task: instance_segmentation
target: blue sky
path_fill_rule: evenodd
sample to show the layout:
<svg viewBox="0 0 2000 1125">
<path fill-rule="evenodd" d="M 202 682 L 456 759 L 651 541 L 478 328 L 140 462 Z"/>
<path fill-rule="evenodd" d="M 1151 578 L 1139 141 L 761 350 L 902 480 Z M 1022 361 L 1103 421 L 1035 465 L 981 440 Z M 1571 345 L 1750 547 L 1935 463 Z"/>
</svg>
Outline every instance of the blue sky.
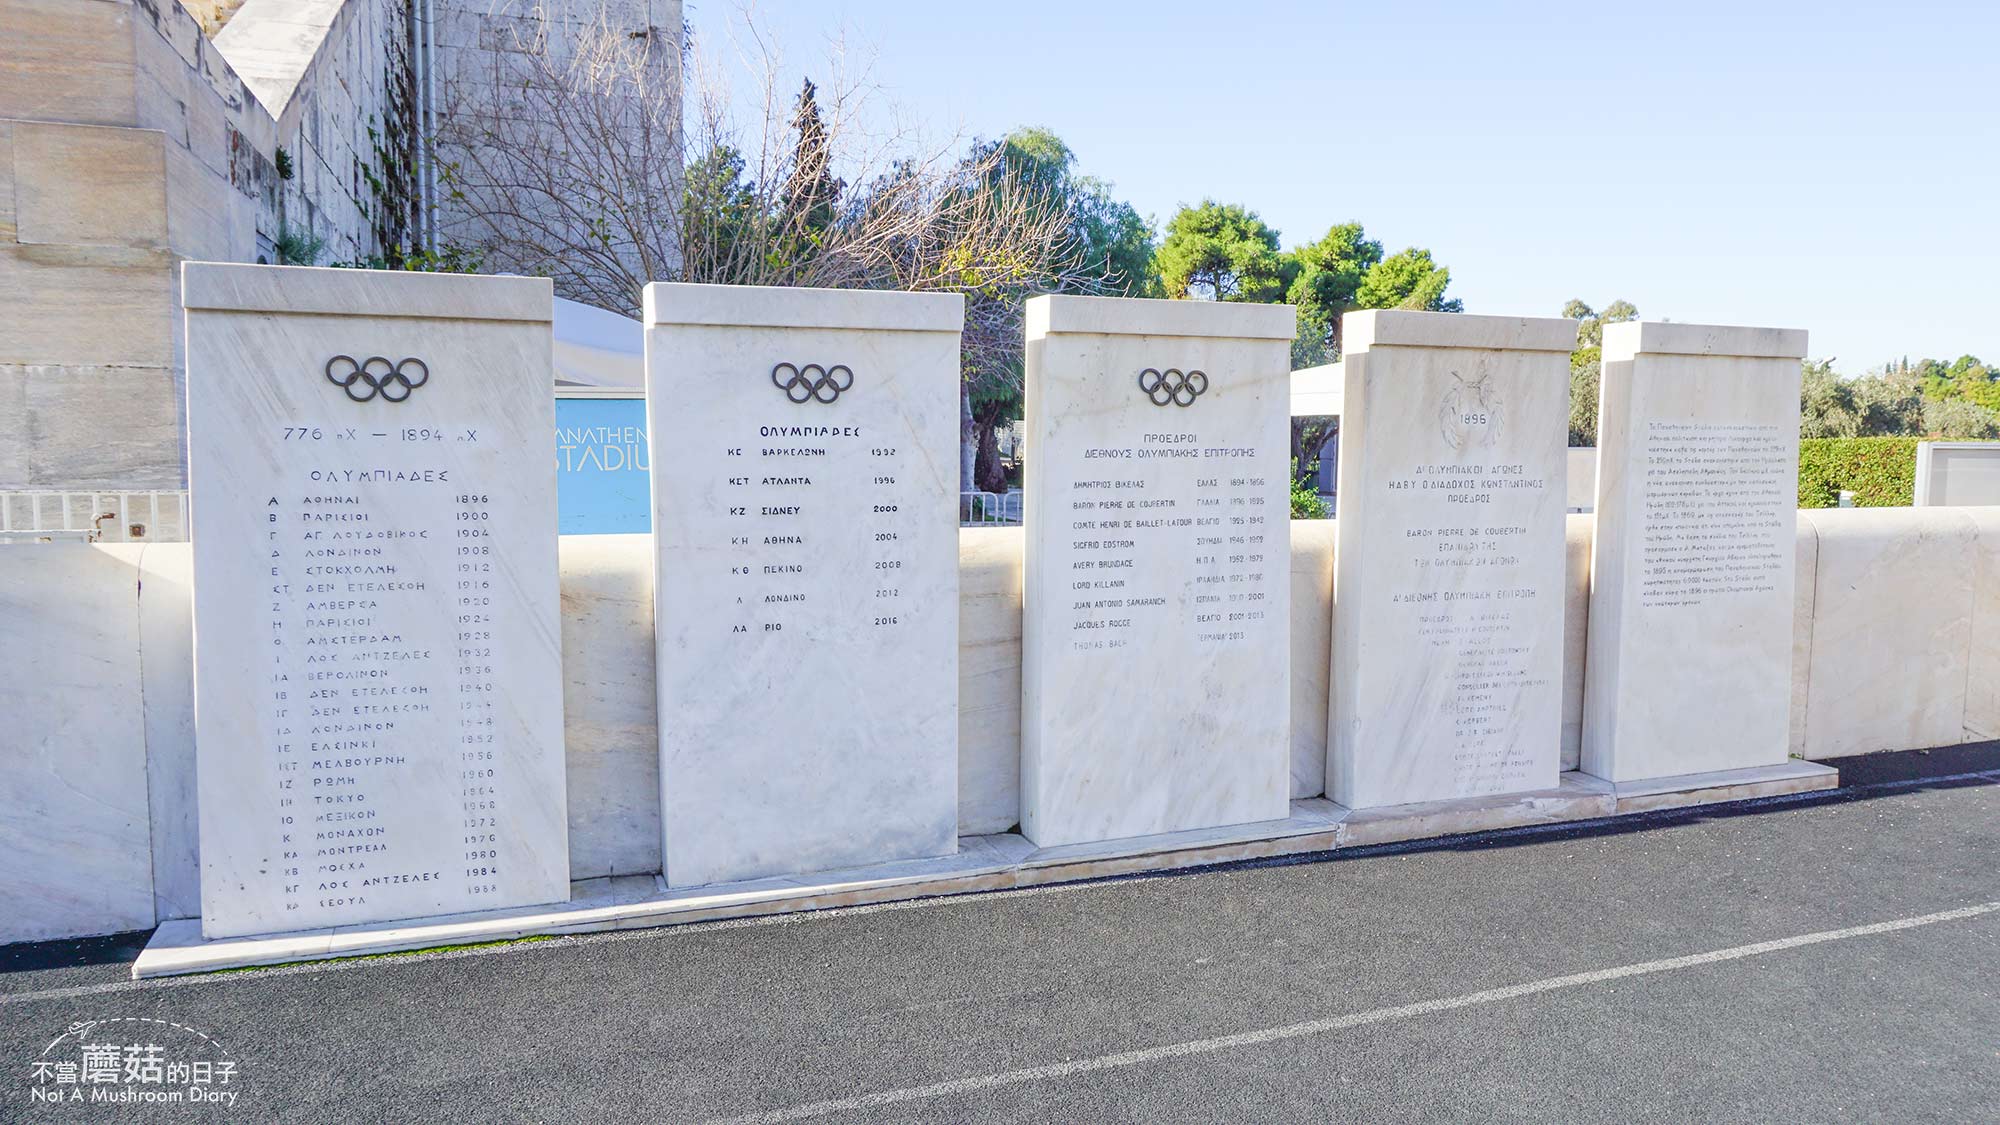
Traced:
<svg viewBox="0 0 2000 1125">
<path fill-rule="evenodd" d="M 788 65 L 811 72 L 836 36 L 872 57 L 872 77 L 888 98 L 935 128 L 992 137 L 1024 123 L 1050 127 L 1077 152 L 1082 170 L 1115 182 L 1117 193 L 1163 224 L 1178 206 L 1207 196 L 1251 206 L 1293 246 L 1355 219 L 1390 248 L 1425 246 L 1452 269 L 1452 290 L 1471 312 L 1554 316 L 1572 295 L 1598 306 L 1623 296 L 1651 319 L 1809 328 L 1812 352 L 1851 374 L 1901 355 L 2000 355 L 2000 78 L 2000 3 L 1592 3 L 1214 3 L 1015 0 L 1004 4 L 910 0 L 759 0 L 754 19 L 783 45 Z M 725 0 L 689 0 L 697 36 L 735 9 Z"/>
</svg>

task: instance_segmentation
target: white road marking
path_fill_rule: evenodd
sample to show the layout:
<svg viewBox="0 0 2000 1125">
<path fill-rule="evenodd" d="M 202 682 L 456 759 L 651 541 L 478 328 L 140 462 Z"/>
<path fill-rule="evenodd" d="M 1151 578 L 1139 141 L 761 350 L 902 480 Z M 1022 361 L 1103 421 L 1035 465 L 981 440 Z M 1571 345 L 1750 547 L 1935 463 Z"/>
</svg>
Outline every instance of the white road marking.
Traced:
<svg viewBox="0 0 2000 1125">
<path fill-rule="evenodd" d="M 1772 940 L 1689 955 L 1567 975 L 1444 998 L 1224 1036 L 1189 1041 L 1100 1056 L 806 1104 L 787 1109 L 720 1119 L 720 1125 L 759 1125 L 800 1120 L 967 1093 L 1335 1032 L 1372 1024 L 1395 1021 L 1558 990 L 1758 956 L 1818 944 L 1967 919 L 2000 911 L 2000 902 L 1991 902 L 1947 911 Z"/>
</svg>

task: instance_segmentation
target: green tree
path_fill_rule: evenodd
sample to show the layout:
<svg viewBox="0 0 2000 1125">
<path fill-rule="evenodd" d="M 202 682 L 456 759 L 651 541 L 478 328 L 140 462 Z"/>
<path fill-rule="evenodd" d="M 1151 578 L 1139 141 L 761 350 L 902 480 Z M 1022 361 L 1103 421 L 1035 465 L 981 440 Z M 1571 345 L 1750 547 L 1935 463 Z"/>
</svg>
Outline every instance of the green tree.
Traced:
<svg viewBox="0 0 2000 1125">
<path fill-rule="evenodd" d="M 1360 306 L 1357 296 L 1367 275 L 1384 259 L 1382 243 L 1367 238 L 1361 223 L 1344 223 L 1330 228 L 1326 235 L 1291 252 L 1296 269 L 1285 298 L 1299 309 L 1299 333 L 1293 349 L 1293 367 L 1300 368 L 1333 362 L 1340 353 L 1340 315 Z"/>
<path fill-rule="evenodd" d="M 1198 207 L 1184 207 L 1170 220 L 1156 259 L 1165 292 L 1169 297 L 1227 301 L 1268 302 L 1280 299 L 1284 293 L 1285 262 L 1279 251 L 1279 233 L 1242 206 L 1205 199 Z"/>
<path fill-rule="evenodd" d="M 1926 398 L 1923 403 L 1922 417 L 1925 435 L 1935 439 L 1956 441 L 2000 439 L 2000 415 L 1975 402 L 1961 398 Z"/>
<path fill-rule="evenodd" d="M 1285 299 L 1298 308 L 1298 331 L 1292 347 L 1292 366 L 1296 369 L 1333 363 L 1341 354 L 1341 316 L 1356 309 L 1401 308 L 1450 312 L 1463 311 L 1462 301 L 1444 297 L 1450 270 L 1435 263 L 1428 251 L 1411 247 L 1385 258 L 1382 242 L 1368 238 L 1362 224 L 1353 222 L 1333 225 L 1322 238 L 1285 254 L 1280 274 L 1288 275 Z M 1315 477 L 1324 451 L 1338 433 L 1338 419 L 1294 418 L 1291 426 L 1295 482 L 1309 482 Z"/>
<path fill-rule="evenodd" d="M 2000 411 L 2000 368 L 1991 367 L 1974 356 L 1964 355 L 1949 363 L 1923 358 L 1913 369 L 1905 360 L 1900 369 L 1911 371 L 1920 380 L 1926 399 L 1957 399 L 1971 402 L 1993 411 Z"/>
<path fill-rule="evenodd" d="M 780 229 L 794 256 L 809 256 L 825 243 L 826 233 L 834 222 L 845 183 L 831 175 L 831 138 L 818 108 L 815 83 L 806 78 L 795 103 L 791 123 L 795 138 L 794 154 L 781 197 L 783 214 Z"/>
<path fill-rule="evenodd" d="M 735 257 L 754 241 L 758 222 L 756 190 L 744 180 L 745 162 L 739 150 L 719 143 L 685 166 L 683 177 L 681 225 L 688 243 L 712 248 L 714 256 L 725 259 Z"/>
<path fill-rule="evenodd" d="M 1802 439 L 1843 438 L 1858 436 L 1857 412 L 1853 388 L 1835 373 L 1829 360 L 1807 360 L 1802 365 L 1800 400 L 1801 404 L 1801 422 L 1800 435 Z"/>
<path fill-rule="evenodd" d="M 1356 293 L 1356 304 L 1365 309 L 1407 309 L 1442 312 L 1463 312 L 1463 301 L 1443 296 L 1451 278 L 1449 269 L 1435 262 L 1427 249 L 1408 248 L 1384 259 L 1369 269 Z"/>
<path fill-rule="evenodd" d="M 1444 296 L 1450 277 L 1449 269 L 1436 263 L 1428 251 L 1411 247 L 1385 258 L 1382 242 L 1368 238 L 1361 223 L 1346 223 L 1334 225 L 1321 239 L 1288 252 L 1290 278 L 1285 299 L 1299 308 L 1299 335 L 1293 350 L 1293 367 L 1317 366 L 1340 358 L 1340 317 L 1353 310 L 1398 308 L 1451 312 L 1463 311 L 1462 301 Z"/>
<path fill-rule="evenodd" d="M 1830 361 L 1806 361 L 1802 370 L 1801 395 L 1801 438 L 1831 438 L 1897 436 L 1923 436 L 1926 432 L 1926 404 L 1919 375 L 1913 370 L 1894 369 L 1855 378 L 1845 378 L 1834 372 Z M 1958 425 L 1965 423 L 1964 416 L 1940 419 Z"/>
<path fill-rule="evenodd" d="M 1590 447 L 1596 443 L 1598 429 L 1602 334 L 1604 324 L 1637 320 L 1640 314 L 1634 305 L 1621 299 L 1612 302 L 1600 313 L 1578 299 L 1572 299 L 1563 307 L 1562 316 L 1578 321 L 1577 346 L 1571 357 L 1570 404 L 1568 427 L 1568 444 L 1573 447 Z"/>
<path fill-rule="evenodd" d="M 1043 128 L 1023 127 L 997 141 L 976 145 L 967 162 L 986 167 L 987 191 L 1013 197 L 1021 205 L 1062 224 L 1064 232 L 1054 265 L 1035 287 L 1038 291 L 1136 297 L 1160 295 L 1152 225 L 1129 204 L 1114 198 L 1110 183 L 1077 172 L 1075 154 L 1055 133 Z M 964 423 L 973 449 L 972 482 L 981 490 L 1000 492 L 1006 488 L 1005 471 L 998 454 L 997 429 L 1023 414 L 1019 320 L 1024 292 L 1011 291 L 986 297 L 968 293 L 968 331 L 994 329 L 1014 342 L 1012 348 L 981 347 L 967 364 Z"/>
<path fill-rule="evenodd" d="M 1134 297 L 1151 297 L 1164 295 L 1155 262 L 1156 242 L 1153 226 L 1128 203 L 1115 199 L 1109 182 L 1077 173 L 1075 153 L 1055 134 L 1044 127 L 1022 127 L 995 143 L 1003 158 L 1000 166 L 1043 195 L 1051 207 L 1061 208 L 1071 215 L 1070 252 L 1076 266 L 1056 287 L 1056 291 Z"/>
</svg>

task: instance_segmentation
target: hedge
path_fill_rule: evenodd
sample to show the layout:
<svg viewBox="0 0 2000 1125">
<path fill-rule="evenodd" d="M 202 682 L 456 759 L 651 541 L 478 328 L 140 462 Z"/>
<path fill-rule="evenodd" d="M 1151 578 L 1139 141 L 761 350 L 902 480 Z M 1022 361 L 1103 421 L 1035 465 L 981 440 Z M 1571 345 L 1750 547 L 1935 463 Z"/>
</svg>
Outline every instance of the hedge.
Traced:
<svg viewBox="0 0 2000 1125">
<path fill-rule="evenodd" d="M 1909 506 L 1913 503 L 1916 449 L 1919 439 L 1912 437 L 1808 438 L 1800 441 L 1798 503 L 1801 508 L 1838 507 L 1840 490 L 1852 490 L 1856 507 L 1882 507 Z"/>
</svg>

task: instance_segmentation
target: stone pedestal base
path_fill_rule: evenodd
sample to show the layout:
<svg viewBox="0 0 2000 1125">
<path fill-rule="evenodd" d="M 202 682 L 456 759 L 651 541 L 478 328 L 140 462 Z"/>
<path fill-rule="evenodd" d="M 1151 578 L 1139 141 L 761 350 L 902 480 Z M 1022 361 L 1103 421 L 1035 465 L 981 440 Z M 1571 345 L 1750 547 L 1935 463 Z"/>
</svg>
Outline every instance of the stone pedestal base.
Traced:
<svg viewBox="0 0 2000 1125">
<path fill-rule="evenodd" d="M 1034 886 L 1607 817 L 1835 788 L 1837 770 L 1797 760 L 1781 765 L 1616 785 L 1591 775 L 1567 771 L 1555 790 L 1352 811 L 1321 797 L 1291 801 L 1291 817 L 1253 824 L 1039 849 L 1018 834 L 963 837 L 954 856 L 898 862 L 798 878 L 774 878 L 670 891 L 656 875 L 577 881 L 570 902 L 557 907 L 504 911 L 204 942 L 196 919 L 163 922 L 132 968 L 140 978 L 512 939 L 526 936 L 644 928 Z"/>
</svg>

